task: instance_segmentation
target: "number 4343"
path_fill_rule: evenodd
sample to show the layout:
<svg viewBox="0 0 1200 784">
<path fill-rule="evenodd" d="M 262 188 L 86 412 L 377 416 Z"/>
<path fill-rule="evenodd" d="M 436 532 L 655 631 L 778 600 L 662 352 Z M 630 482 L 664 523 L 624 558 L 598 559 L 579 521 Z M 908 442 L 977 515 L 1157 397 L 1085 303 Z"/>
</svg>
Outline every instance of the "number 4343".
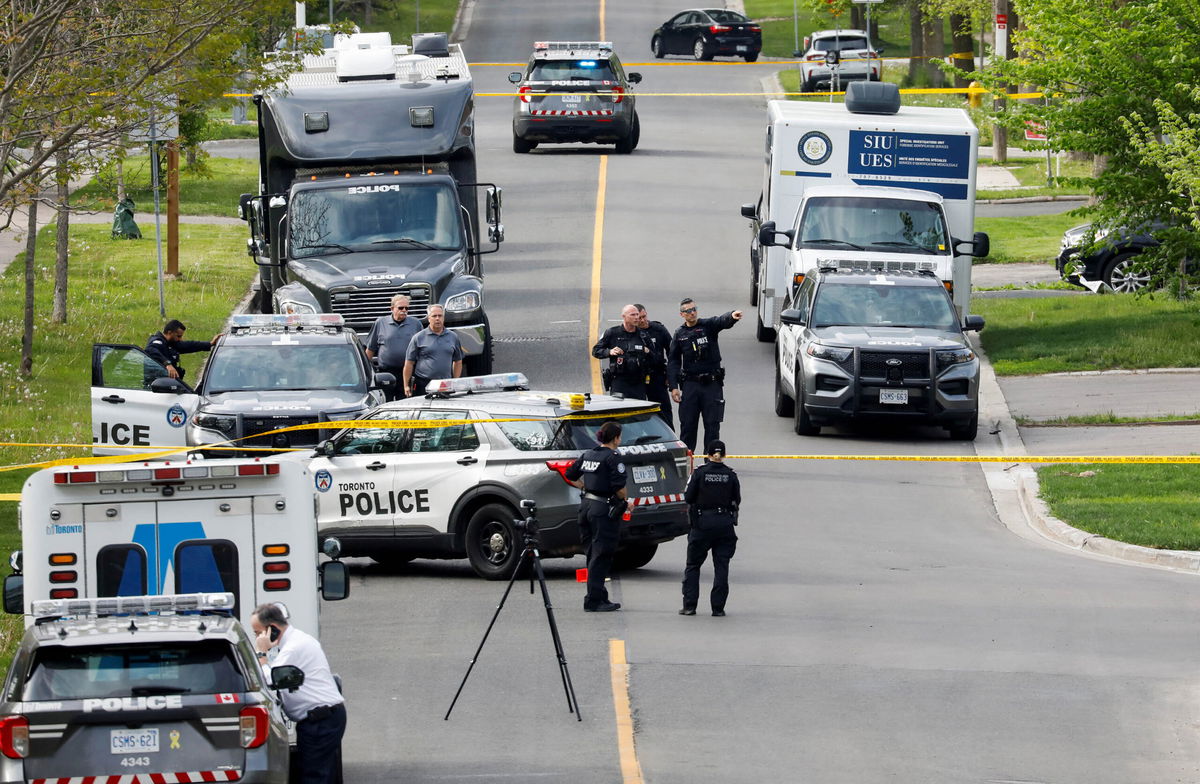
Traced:
<svg viewBox="0 0 1200 784">
<path fill-rule="evenodd" d="M 150 757 L 126 757 L 122 758 L 120 765 L 124 767 L 141 766 L 147 766 L 151 764 Z"/>
</svg>

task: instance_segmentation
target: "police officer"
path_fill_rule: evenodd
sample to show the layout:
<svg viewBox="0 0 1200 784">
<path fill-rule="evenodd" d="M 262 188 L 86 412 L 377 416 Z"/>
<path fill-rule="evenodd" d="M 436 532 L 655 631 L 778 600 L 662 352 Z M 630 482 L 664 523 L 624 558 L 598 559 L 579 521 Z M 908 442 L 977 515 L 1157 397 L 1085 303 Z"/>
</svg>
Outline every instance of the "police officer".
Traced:
<svg viewBox="0 0 1200 784">
<path fill-rule="evenodd" d="M 652 359 L 650 348 L 644 335 L 638 326 L 639 312 L 637 305 L 629 304 L 622 309 L 622 324 L 611 327 L 605 331 L 592 349 L 592 356 L 598 359 L 609 359 L 609 364 L 605 371 L 606 386 L 613 394 L 622 394 L 627 398 L 647 399 L 646 385 Z"/>
<path fill-rule="evenodd" d="M 674 421 L 671 397 L 667 384 L 667 355 L 671 340 L 671 334 L 662 322 L 649 320 L 645 306 L 635 303 L 639 317 L 638 325 L 650 349 L 651 358 L 650 371 L 648 375 L 646 399 L 658 403 L 660 407 L 660 416 L 670 429 L 674 431 Z"/>
<path fill-rule="evenodd" d="M 723 380 L 725 372 L 721 364 L 721 356 L 718 344 L 718 332 L 732 328 L 742 317 L 742 311 L 736 310 L 714 317 L 699 319 L 697 305 L 691 298 L 681 300 L 680 313 L 685 322 L 674 333 L 669 351 L 667 375 L 672 399 L 679 404 L 680 437 L 690 450 L 695 450 L 699 420 L 703 416 L 705 440 L 711 441 L 719 438 L 724 412 Z"/>
<path fill-rule="evenodd" d="M 396 294 L 391 301 L 390 313 L 377 319 L 373 325 L 367 341 L 366 354 L 371 359 L 378 357 L 378 371 L 390 373 L 397 379 L 388 391 L 388 400 L 395 400 L 404 397 L 403 386 L 403 373 L 408 346 L 413 336 L 422 330 L 421 322 L 415 317 L 409 317 L 410 297 L 403 294 Z"/>
<path fill-rule="evenodd" d="M 683 582 L 683 606 L 678 614 L 688 616 L 695 615 L 699 597 L 699 571 L 711 549 L 713 557 L 714 577 L 710 600 L 713 617 L 723 617 L 729 589 L 728 582 L 729 563 L 735 551 L 738 538 L 735 532 L 738 510 L 741 501 L 740 484 L 735 472 L 723 463 L 726 452 L 724 442 L 713 439 L 705 450 L 709 461 L 694 471 L 685 490 L 685 499 L 689 505 L 689 515 L 691 523 Z"/>
<path fill-rule="evenodd" d="M 616 451 L 621 441 L 621 427 L 616 421 L 606 421 L 596 434 L 600 445 L 583 453 L 564 474 L 567 481 L 583 490 L 579 515 L 581 541 L 586 547 L 587 569 L 587 592 L 584 602 L 584 610 L 588 612 L 607 612 L 619 610 L 621 605 L 610 601 L 605 584 L 618 544 L 621 518 L 627 508 L 625 467 Z"/>
<path fill-rule="evenodd" d="M 186 328 L 182 322 L 173 318 L 165 324 L 162 330 L 150 336 L 145 349 L 146 354 L 165 368 L 170 378 L 182 380 L 186 372 L 179 364 L 181 354 L 211 350 L 221 335 L 216 335 L 209 341 L 192 341 L 183 339 Z"/>
</svg>

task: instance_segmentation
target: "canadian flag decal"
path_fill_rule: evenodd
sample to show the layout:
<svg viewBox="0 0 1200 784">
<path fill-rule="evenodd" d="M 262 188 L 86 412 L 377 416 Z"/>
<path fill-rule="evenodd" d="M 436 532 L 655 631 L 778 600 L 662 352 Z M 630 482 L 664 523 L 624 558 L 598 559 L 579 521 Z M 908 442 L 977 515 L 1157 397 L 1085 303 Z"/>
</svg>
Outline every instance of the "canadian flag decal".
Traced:
<svg viewBox="0 0 1200 784">
<path fill-rule="evenodd" d="M 232 693 L 222 693 L 216 695 L 216 702 L 222 704 L 239 703 L 240 701 L 239 695 Z"/>
</svg>

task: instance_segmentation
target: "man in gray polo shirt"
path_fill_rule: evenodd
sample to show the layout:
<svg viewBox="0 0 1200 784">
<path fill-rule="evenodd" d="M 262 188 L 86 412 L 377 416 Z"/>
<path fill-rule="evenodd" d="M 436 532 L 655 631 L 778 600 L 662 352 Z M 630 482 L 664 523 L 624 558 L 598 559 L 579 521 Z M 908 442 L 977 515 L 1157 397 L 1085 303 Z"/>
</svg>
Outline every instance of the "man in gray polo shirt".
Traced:
<svg viewBox="0 0 1200 784">
<path fill-rule="evenodd" d="M 461 376 L 464 353 L 457 335 L 444 327 L 444 309 L 440 304 L 429 307 L 429 327 L 416 334 L 409 343 L 403 374 L 405 394 L 409 397 L 423 395 L 427 383 L 432 379 L 456 378 Z"/>
<path fill-rule="evenodd" d="M 378 371 L 394 374 L 396 381 L 395 385 L 387 391 L 389 400 L 396 400 L 404 397 L 402 381 L 407 350 L 412 337 L 422 330 L 421 322 L 417 318 L 407 316 L 411 298 L 403 294 L 397 294 L 391 300 L 391 314 L 380 317 L 373 325 L 367 341 L 366 353 L 368 357 L 374 359 L 378 357 Z"/>
</svg>

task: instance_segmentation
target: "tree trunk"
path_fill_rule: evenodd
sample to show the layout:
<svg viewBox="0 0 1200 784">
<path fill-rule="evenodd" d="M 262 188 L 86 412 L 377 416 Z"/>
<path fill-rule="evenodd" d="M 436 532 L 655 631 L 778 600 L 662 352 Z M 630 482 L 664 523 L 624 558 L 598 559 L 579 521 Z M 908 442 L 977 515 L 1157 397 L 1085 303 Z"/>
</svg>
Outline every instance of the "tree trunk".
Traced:
<svg viewBox="0 0 1200 784">
<path fill-rule="evenodd" d="M 970 17 L 960 14 L 950 14 L 950 20 L 953 38 L 953 50 L 956 57 L 954 62 L 957 67 L 969 70 L 974 70 L 974 42 L 970 26 L 971 22 Z M 969 84 L 969 80 L 965 77 L 956 74 L 954 81 L 955 88 L 966 88 Z M 961 55 L 968 55 L 964 59 Z"/>
<path fill-rule="evenodd" d="M 68 261 L 69 239 L 69 177 L 67 151 L 56 154 L 57 166 L 55 172 L 57 191 L 57 215 L 56 254 L 52 314 L 52 323 L 67 324 Z"/>
<path fill-rule="evenodd" d="M 1007 162 L 1007 128 L 998 123 L 993 126 L 993 161 L 998 164 L 1003 164 Z M 1011 41 L 1012 22 L 1014 17 L 1008 0 L 996 0 L 995 9 L 995 14 L 1006 14 L 1008 18 L 1007 30 L 1009 31 L 1003 52 L 995 51 L 996 56 L 1002 56 L 1006 59 L 1011 59 L 1013 55 L 1013 47 Z M 1007 98 L 995 97 L 993 105 L 994 110 L 1007 111 Z M 1008 91 L 1006 85 L 1004 91 Z"/>
<path fill-rule="evenodd" d="M 909 17 L 911 49 L 908 72 L 908 84 L 915 86 L 920 86 L 921 66 L 925 55 L 921 21 L 922 13 L 919 0 L 909 0 Z"/>
<path fill-rule="evenodd" d="M 20 374 L 27 378 L 31 376 L 33 359 L 32 351 L 34 328 L 34 307 L 35 259 L 37 232 L 37 199 L 33 198 L 28 204 L 28 224 L 26 242 L 24 280 L 25 285 L 24 312 L 24 322 L 22 342 L 22 352 L 19 370 Z"/>
<path fill-rule="evenodd" d="M 929 87 L 939 88 L 945 86 L 945 75 L 933 60 L 941 60 L 944 56 L 945 43 L 944 26 L 944 19 L 939 18 L 927 18 L 922 25 L 923 52 L 924 56 L 923 64 Z"/>
</svg>

